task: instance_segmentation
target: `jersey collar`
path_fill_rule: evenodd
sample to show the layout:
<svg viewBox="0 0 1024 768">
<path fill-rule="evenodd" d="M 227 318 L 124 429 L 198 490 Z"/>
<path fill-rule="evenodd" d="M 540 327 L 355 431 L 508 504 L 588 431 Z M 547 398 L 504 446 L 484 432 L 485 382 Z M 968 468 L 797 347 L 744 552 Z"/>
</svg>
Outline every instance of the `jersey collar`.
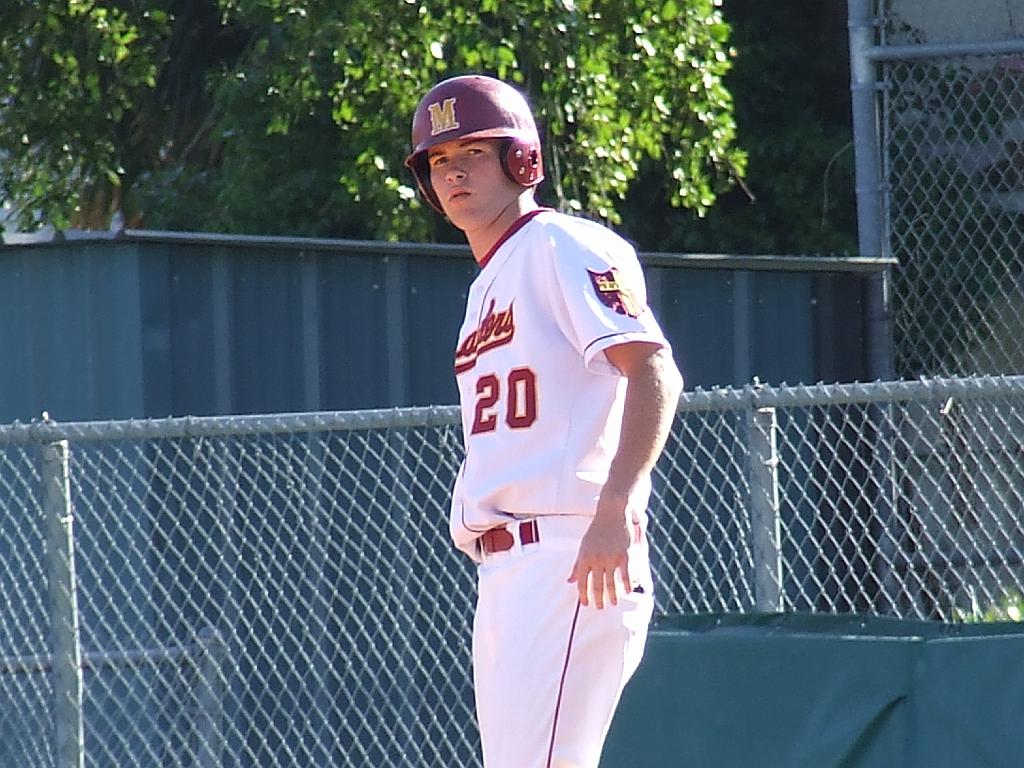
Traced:
<svg viewBox="0 0 1024 768">
<path fill-rule="evenodd" d="M 478 266 L 482 269 L 487 265 L 497 250 L 534 217 L 540 213 L 553 210 L 545 207 L 539 207 L 524 214 L 514 221 L 492 246 L 480 261 Z"/>
</svg>

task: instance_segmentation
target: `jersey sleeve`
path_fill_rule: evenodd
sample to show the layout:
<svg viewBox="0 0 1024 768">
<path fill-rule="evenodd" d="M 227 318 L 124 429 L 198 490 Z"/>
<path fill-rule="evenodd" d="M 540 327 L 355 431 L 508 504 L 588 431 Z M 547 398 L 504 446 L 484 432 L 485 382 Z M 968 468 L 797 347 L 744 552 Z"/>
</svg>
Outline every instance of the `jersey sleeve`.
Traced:
<svg viewBox="0 0 1024 768">
<path fill-rule="evenodd" d="M 641 266 L 633 248 L 609 230 L 594 224 L 589 231 L 574 236 L 558 229 L 550 235 L 551 261 L 554 276 L 552 302 L 560 327 L 583 357 L 586 367 L 594 372 L 618 375 L 618 371 L 606 357 L 605 350 L 615 345 L 632 341 L 644 341 L 668 347 L 668 343 L 647 302 L 646 286 Z"/>
</svg>

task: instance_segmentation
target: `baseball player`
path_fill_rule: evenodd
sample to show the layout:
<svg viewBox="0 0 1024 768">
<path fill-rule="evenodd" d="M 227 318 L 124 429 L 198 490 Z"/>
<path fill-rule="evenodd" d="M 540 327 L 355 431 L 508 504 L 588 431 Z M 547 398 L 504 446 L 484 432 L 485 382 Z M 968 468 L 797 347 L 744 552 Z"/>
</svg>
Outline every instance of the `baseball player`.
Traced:
<svg viewBox="0 0 1024 768">
<path fill-rule="evenodd" d="M 633 249 L 605 226 L 538 206 L 533 190 L 543 177 L 540 139 L 527 102 L 517 90 L 499 80 L 473 75 L 444 80 L 426 94 L 413 116 L 412 152 L 406 160 L 426 201 L 464 232 L 480 270 L 469 289 L 465 318 L 457 342 L 454 364 L 460 395 L 466 454 L 453 490 L 450 525 L 455 545 L 478 563 L 478 594 L 473 633 L 473 669 L 477 712 L 485 768 L 595 768 L 621 691 L 641 660 L 653 603 L 646 533 L 651 471 L 668 435 L 682 383 L 668 344 L 648 305 L 642 271 Z"/>
</svg>

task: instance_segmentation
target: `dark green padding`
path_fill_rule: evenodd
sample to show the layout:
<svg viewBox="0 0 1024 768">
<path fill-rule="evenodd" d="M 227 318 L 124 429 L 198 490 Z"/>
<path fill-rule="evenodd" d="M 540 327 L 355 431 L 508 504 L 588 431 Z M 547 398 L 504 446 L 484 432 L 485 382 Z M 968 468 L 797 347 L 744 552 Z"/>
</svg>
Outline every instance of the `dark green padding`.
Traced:
<svg viewBox="0 0 1024 768">
<path fill-rule="evenodd" d="M 678 616 L 661 619 L 652 630 L 643 664 L 625 694 L 605 749 L 601 768 L 732 768 L 981 768 L 985 766 L 1024 767 L 1024 624 L 948 625 L 873 617 L 783 614 L 754 615 Z"/>
</svg>

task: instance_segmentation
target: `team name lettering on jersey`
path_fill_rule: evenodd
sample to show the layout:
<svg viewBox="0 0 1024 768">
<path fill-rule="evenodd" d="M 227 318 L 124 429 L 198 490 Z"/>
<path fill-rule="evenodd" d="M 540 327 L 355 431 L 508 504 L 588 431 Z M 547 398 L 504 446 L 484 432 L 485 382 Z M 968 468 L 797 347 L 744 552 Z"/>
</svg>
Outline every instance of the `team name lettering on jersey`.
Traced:
<svg viewBox="0 0 1024 768">
<path fill-rule="evenodd" d="M 596 294 L 604 304 L 618 313 L 635 318 L 641 314 L 642 307 L 632 291 L 621 284 L 617 269 L 613 268 L 606 272 L 602 273 L 587 269 Z"/>
<path fill-rule="evenodd" d="M 488 309 L 477 329 L 473 331 L 462 341 L 457 349 L 455 360 L 455 373 L 459 374 L 473 368 L 479 356 L 489 350 L 509 343 L 513 340 L 515 329 L 512 302 L 505 310 L 495 311 L 496 300 L 491 299 Z"/>
<path fill-rule="evenodd" d="M 428 110 L 431 122 L 431 135 L 435 136 L 441 133 L 459 128 L 460 124 L 457 120 L 455 110 L 456 98 L 446 98 L 443 102 L 436 102 L 428 105 Z"/>
</svg>

